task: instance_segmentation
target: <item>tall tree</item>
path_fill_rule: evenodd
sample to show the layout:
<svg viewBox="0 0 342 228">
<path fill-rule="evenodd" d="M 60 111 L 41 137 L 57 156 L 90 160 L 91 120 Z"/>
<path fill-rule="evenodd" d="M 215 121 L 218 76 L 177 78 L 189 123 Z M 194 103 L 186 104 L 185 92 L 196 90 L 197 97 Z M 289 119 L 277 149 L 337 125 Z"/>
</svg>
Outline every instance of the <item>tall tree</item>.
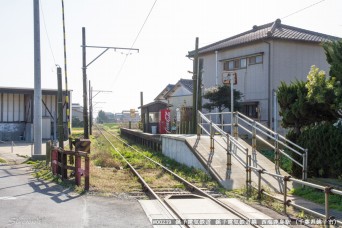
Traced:
<svg viewBox="0 0 342 228">
<path fill-rule="evenodd" d="M 100 110 L 98 114 L 98 118 L 97 116 L 98 120 L 98 122 L 102 123 L 106 123 L 108 121 L 108 117 L 107 116 L 103 110 Z"/>
<path fill-rule="evenodd" d="M 221 85 L 217 87 L 212 87 L 205 90 L 203 97 L 204 98 L 209 100 L 209 102 L 205 103 L 202 107 L 210 111 L 218 107 L 218 111 L 221 112 L 227 107 L 230 111 L 231 105 L 231 90 L 230 86 L 222 85 Z M 234 111 L 238 110 L 239 106 L 239 102 L 243 96 L 241 92 L 234 89 L 233 91 L 234 103 Z"/>
<path fill-rule="evenodd" d="M 323 47 L 325 51 L 327 61 L 330 65 L 331 66 L 330 68 L 329 75 L 333 77 L 336 77 L 336 80 L 341 82 L 342 84 L 342 40 L 339 41 L 329 42 L 323 44 Z"/>
</svg>

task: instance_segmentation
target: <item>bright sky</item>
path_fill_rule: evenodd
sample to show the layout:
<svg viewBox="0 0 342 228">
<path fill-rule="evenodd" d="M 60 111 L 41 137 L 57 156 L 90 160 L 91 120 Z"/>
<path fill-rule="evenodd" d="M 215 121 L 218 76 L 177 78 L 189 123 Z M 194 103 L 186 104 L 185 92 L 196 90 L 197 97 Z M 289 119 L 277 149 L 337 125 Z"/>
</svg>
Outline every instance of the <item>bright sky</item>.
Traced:
<svg viewBox="0 0 342 228">
<path fill-rule="evenodd" d="M 191 79 L 191 75 L 187 71 L 192 71 L 192 61 L 185 57 L 188 52 L 194 49 L 195 37 L 199 37 L 200 47 L 251 29 L 253 25 L 262 25 L 283 17 L 320 1 L 318 0 L 288 0 L 284 1 L 268 0 L 242 0 L 238 1 L 226 0 L 158 0 L 154 7 L 133 48 L 139 48 L 140 52 L 128 56 L 124 65 L 125 53 L 109 51 L 88 67 L 88 80 L 91 80 L 94 90 L 111 90 L 113 93 L 101 93 L 94 98 L 94 102 L 107 102 L 96 106 L 106 111 L 117 112 L 133 108 L 137 109 L 140 104 L 140 91 L 144 91 L 144 103 L 151 102 L 164 88 L 169 83 L 174 84 L 181 78 Z M 67 41 L 68 87 L 73 90 L 73 103 L 82 103 L 82 53 L 81 47 L 82 27 L 86 27 L 86 45 L 125 47 L 130 49 L 155 0 L 65 0 L 66 37 Z M 0 25 L 1 30 L 0 43 L 0 56 L 1 60 L 0 75 L 0 85 L 6 87 L 28 87 L 33 88 L 34 83 L 33 44 L 33 0 L 11 0 L 2 1 L 0 11 Z M 63 82 L 64 78 L 63 41 L 61 0 L 40 0 L 41 18 L 42 88 L 57 88 L 57 81 L 55 63 L 63 68 Z M 282 23 L 293 26 L 327 34 L 342 37 L 342 23 L 341 18 L 342 0 L 325 0 L 316 5 L 283 19 Z M 87 48 L 87 59 L 88 63 L 100 53 L 102 49 L 93 49 Z M 47 34 L 50 40 L 51 48 L 48 41 Z"/>
</svg>

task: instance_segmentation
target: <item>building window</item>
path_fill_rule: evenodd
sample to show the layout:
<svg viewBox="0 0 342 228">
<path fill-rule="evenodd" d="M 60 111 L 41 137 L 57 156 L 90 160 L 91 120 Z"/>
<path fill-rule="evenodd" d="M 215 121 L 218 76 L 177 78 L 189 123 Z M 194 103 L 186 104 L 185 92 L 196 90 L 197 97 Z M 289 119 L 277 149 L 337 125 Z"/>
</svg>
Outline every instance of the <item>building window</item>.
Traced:
<svg viewBox="0 0 342 228">
<path fill-rule="evenodd" d="M 247 63 L 246 58 L 241 58 L 240 61 L 240 68 L 246 68 L 247 66 L 246 61 Z"/>
<path fill-rule="evenodd" d="M 159 112 L 149 112 L 149 123 L 159 123 Z"/>
<path fill-rule="evenodd" d="M 247 59 L 245 58 L 238 58 L 236 59 L 224 62 L 224 70 L 228 71 L 240 69 L 243 69 L 247 67 Z"/>
<path fill-rule="evenodd" d="M 258 118 L 259 110 L 258 106 L 258 102 L 249 102 L 247 103 L 242 103 L 240 109 L 241 113 L 242 113 L 247 116 L 251 118 Z"/>
<path fill-rule="evenodd" d="M 258 64 L 262 63 L 263 61 L 263 57 L 262 55 L 258 55 L 256 56 L 252 56 L 248 58 L 249 60 L 249 65 Z"/>
<path fill-rule="evenodd" d="M 227 71 L 239 69 L 246 68 L 246 58 L 241 58 L 243 59 L 235 59 L 230 61 L 224 62 L 224 70 L 228 70 Z"/>
</svg>

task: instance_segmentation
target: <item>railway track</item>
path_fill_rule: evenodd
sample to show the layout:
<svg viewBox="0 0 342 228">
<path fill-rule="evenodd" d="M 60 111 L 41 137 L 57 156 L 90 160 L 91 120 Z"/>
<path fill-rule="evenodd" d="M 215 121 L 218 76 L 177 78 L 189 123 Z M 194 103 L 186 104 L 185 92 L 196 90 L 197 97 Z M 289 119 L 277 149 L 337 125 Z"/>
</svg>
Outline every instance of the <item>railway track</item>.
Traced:
<svg viewBox="0 0 342 228">
<path fill-rule="evenodd" d="M 159 200 L 158 201 L 165 209 L 168 212 L 172 219 L 182 220 L 183 218 L 169 206 L 165 203 L 165 199 L 171 195 L 181 198 L 184 197 L 194 197 L 198 196 L 208 198 L 225 209 L 230 213 L 242 220 L 250 220 L 245 216 L 231 207 L 218 200 L 216 197 L 220 197 L 223 196 L 206 188 L 199 188 L 160 163 L 152 159 L 130 145 L 118 136 L 97 125 L 95 125 L 98 130 L 127 165 L 142 185 L 144 193 L 151 199 Z M 154 185 L 150 180 L 149 172 L 153 169 L 145 168 L 141 165 L 132 165 L 129 159 L 134 159 L 132 155 L 127 156 L 125 151 L 130 150 L 139 155 L 139 159 L 143 159 L 145 160 L 144 164 L 151 164 L 147 167 L 153 167 L 154 172 L 158 169 L 158 176 L 165 175 L 169 177 L 164 180 L 174 180 L 179 183 L 174 183 L 175 187 L 164 187 L 159 183 L 158 185 Z M 115 146 L 111 139 L 118 141 L 124 145 L 124 149 L 119 150 L 118 146 Z M 140 191 L 133 191 L 131 194 L 138 197 L 143 193 Z M 262 226 L 251 224 L 252 227 L 260 227 Z M 185 224 L 184 227 L 192 227 Z"/>
</svg>

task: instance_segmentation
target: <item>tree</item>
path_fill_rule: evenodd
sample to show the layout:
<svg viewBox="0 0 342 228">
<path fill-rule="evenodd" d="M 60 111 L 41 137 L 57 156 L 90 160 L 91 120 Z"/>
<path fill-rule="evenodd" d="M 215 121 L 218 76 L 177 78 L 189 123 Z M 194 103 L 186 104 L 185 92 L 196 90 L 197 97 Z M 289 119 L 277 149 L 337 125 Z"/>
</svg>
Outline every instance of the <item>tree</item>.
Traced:
<svg viewBox="0 0 342 228">
<path fill-rule="evenodd" d="M 231 90 L 230 86 L 222 85 L 221 85 L 217 87 L 212 87 L 205 90 L 203 97 L 204 98 L 209 100 L 209 102 L 204 104 L 203 107 L 204 108 L 210 111 L 218 107 L 218 111 L 221 112 L 226 108 L 230 109 L 231 107 Z M 239 102 L 243 96 L 241 92 L 234 89 L 233 91 L 234 101 L 234 111 L 238 110 L 239 106 Z"/>
<path fill-rule="evenodd" d="M 342 107 L 342 89 L 340 81 L 336 81 L 336 77 L 327 77 L 324 71 L 320 71 L 318 67 L 312 66 L 310 71 L 307 77 L 308 79 L 305 87 L 309 90 L 307 95 L 310 102 L 316 103 L 320 107 L 321 111 L 324 115 L 321 120 L 325 120 L 329 121 L 337 119 L 341 114 L 341 112 L 339 116 L 339 111 Z"/>
<path fill-rule="evenodd" d="M 300 135 L 302 127 L 307 125 L 311 123 L 308 117 L 308 113 L 312 112 L 312 107 L 309 102 L 307 98 L 307 89 L 304 81 L 298 81 L 298 80 L 288 85 L 284 82 L 281 82 L 281 86 L 277 89 L 277 96 L 280 109 L 279 113 L 282 118 L 282 126 L 285 128 L 293 128 L 295 134 L 298 136 Z"/>
<path fill-rule="evenodd" d="M 79 118 L 78 118 L 74 116 L 72 118 L 72 127 L 83 127 L 83 121 L 80 121 Z"/>
<path fill-rule="evenodd" d="M 108 118 L 104 111 L 100 110 L 98 114 L 98 115 L 97 119 L 99 123 L 104 123 L 108 122 Z"/>
<path fill-rule="evenodd" d="M 342 40 L 338 41 L 330 42 L 323 43 L 323 47 L 325 51 L 327 61 L 330 65 L 330 68 L 329 75 L 333 77 L 336 77 L 336 80 L 341 82 L 342 84 Z"/>
</svg>

